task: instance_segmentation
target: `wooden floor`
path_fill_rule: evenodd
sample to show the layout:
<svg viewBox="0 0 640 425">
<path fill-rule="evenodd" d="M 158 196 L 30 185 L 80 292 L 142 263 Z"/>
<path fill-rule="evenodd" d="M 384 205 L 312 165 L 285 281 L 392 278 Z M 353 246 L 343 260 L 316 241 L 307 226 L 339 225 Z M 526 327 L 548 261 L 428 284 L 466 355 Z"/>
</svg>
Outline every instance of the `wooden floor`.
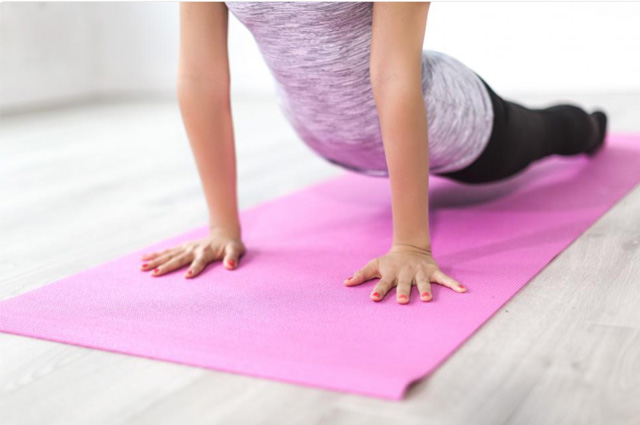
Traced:
<svg viewBox="0 0 640 425">
<path fill-rule="evenodd" d="M 413 386 L 403 402 L 392 402 L 150 360 L 21 337 L 0 334 L 0 423 L 4 425 L 33 424 L 154 424 L 367 424 L 554 424 L 640 424 L 640 186 L 635 189 L 554 260 L 431 376 Z M 0 149 L 0 299 L 12 297 L 205 223 L 205 205 L 175 103 L 168 101 L 141 101 L 79 105 L 63 109 L 2 118 Z M 234 101 L 234 117 L 239 151 L 240 203 L 245 208 L 344 172 L 314 156 L 288 126 L 271 100 Z M 610 114 L 612 131 L 640 131 L 640 94 L 638 95 L 564 96 L 586 107 L 603 106 Z M 540 95 L 516 98 L 540 106 L 560 98 Z"/>
</svg>

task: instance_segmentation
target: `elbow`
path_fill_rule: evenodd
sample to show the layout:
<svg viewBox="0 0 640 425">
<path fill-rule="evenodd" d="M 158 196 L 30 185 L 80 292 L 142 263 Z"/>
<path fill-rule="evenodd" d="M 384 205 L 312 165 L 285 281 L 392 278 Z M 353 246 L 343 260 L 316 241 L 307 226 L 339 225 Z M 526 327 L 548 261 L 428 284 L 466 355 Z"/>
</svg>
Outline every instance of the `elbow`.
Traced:
<svg viewBox="0 0 640 425">
<path fill-rule="evenodd" d="M 395 67 L 387 65 L 374 65 L 370 66 L 370 78 L 371 88 L 375 98 L 378 99 L 398 95 L 405 93 L 413 93 L 422 92 L 422 83 L 421 72 L 416 72 L 408 67 Z"/>
<path fill-rule="evenodd" d="M 371 88 L 374 94 L 382 92 L 392 84 L 402 78 L 398 75 L 398 71 L 389 66 L 383 62 L 377 61 L 372 56 L 369 68 L 369 73 Z"/>
<path fill-rule="evenodd" d="M 370 68 L 370 79 L 371 87 L 372 91 L 375 95 L 381 92 L 384 88 L 389 86 L 389 82 L 391 78 L 388 73 L 385 73 L 384 71 L 373 69 L 375 68 Z"/>
<path fill-rule="evenodd" d="M 217 75 L 180 74 L 178 77 L 176 89 L 179 102 L 187 102 L 191 99 L 196 98 L 206 98 L 213 101 L 220 102 L 228 102 L 230 98 L 230 91 L 231 83 L 228 75 Z"/>
<path fill-rule="evenodd" d="M 178 71 L 176 90 L 179 97 L 184 96 L 189 96 L 196 93 L 209 97 L 220 98 L 230 97 L 230 93 L 231 79 L 228 67 L 201 66 L 191 66 L 190 64 L 180 63 Z"/>
</svg>

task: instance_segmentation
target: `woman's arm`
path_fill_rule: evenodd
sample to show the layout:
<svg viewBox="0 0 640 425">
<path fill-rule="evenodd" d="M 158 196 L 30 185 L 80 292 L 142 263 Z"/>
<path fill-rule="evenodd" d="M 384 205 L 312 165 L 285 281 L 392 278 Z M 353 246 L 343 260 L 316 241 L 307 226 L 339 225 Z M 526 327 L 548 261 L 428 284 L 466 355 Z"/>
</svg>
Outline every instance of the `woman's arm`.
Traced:
<svg viewBox="0 0 640 425">
<path fill-rule="evenodd" d="M 228 13 L 226 6 L 222 1 L 213 3 L 180 3 L 180 48 L 178 78 L 178 97 L 184 124 L 195 159 L 208 205 L 210 225 L 213 229 L 220 228 L 240 236 L 236 190 L 236 162 L 230 100 L 230 76 L 227 47 Z"/>
<path fill-rule="evenodd" d="M 209 262 L 224 259 L 225 268 L 232 269 L 237 267 L 239 258 L 244 254 L 245 248 L 241 240 L 241 231 L 238 212 L 236 185 L 236 161 L 230 99 L 230 77 L 227 46 L 228 10 L 223 2 L 209 3 L 180 3 L 180 50 L 177 88 L 180 108 L 184 124 L 201 180 L 209 211 L 210 236 L 200 240 L 188 242 L 172 249 L 143 256 L 143 260 L 149 260 L 140 267 L 146 271 L 153 270 L 152 275 L 159 276 L 190 264 L 185 277 L 193 277 L 199 274 Z"/>
<path fill-rule="evenodd" d="M 422 92 L 422 50 L 429 3 L 374 3 L 373 22 L 370 63 L 370 78 L 376 103 L 390 178 L 392 197 L 394 245 L 404 245 L 430 251 L 430 241 L 428 217 L 428 197 L 429 159 L 426 109 Z"/>
<path fill-rule="evenodd" d="M 442 272 L 432 256 L 429 228 L 429 206 L 428 202 L 429 170 L 428 118 L 422 91 L 422 53 L 429 3 L 395 3 L 375 2 L 373 12 L 370 70 L 371 84 L 376 103 L 389 174 L 391 188 L 393 220 L 393 243 L 389 253 L 370 262 L 344 283 L 350 286 L 357 285 L 373 278 L 380 278 L 371 295 L 372 300 L 380 301 L 395 285 L 397 302 L 408 303 L 412 284 L 417 284 L 423 302 L 432 300 L 430 282 L 440 283 L 459 292 L 467 291 L 462 285 Z"/>
</svg>

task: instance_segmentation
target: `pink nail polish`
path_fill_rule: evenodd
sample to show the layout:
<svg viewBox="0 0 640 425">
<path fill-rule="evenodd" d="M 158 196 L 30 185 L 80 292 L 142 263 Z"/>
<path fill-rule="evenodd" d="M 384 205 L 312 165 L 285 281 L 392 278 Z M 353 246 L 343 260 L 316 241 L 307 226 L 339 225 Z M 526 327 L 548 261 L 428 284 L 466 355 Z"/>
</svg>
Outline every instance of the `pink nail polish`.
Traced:
<svg viewBox="0 0 640 425">
<path fill-rule="evenodd" d="M 377 292 L 375 292 L 371 295 L 377 298 L 381 297 L 379 296 L 381 295 Z"/>
<path fill-rule="evenodd" d="M 460 289 L 465 290 L 466 290 L 466 287 L 462 285 L 459 285 Z"/>
<path fill-rule="evenodd" d="M 144 263 L 140 266 L 143 268 L 147 268 L 148 267 L 148 263 Z"/>
<path fill-rule="evenodd" d="M 405 295 L 403 294 L 399 296 L 399 299 L 407 299 L 409 298 Z"/>
<path fill-rule="evenodd" d="M 187 275 L 191 276 L 193 274 L 192 270 L 188 270 L 187 273 Z"/>
<path fill-rule="evenodd" d="M 352 280 L 353 278 L 353 276 L 351 276 L 346 279 L 347 280 Z"/>
<path fill-rule="evenodd" d="M 233 267 L 234 267 L 234 261 L 230 260 L 228 260 L 227 263 L 228 266 Z"/>
<path fill-rule="evenodd" d="M 420 295 L 425 298 L 430 298 L 431 296 L 429 292 L 424 292 Z"/>
<path fill-rule="evenodd" d="M 159 271 L 159 268 L 157 268 L 153 270 L 154 275 L 155 274 L 159 273 L 160 269 Z"/>
</svg>

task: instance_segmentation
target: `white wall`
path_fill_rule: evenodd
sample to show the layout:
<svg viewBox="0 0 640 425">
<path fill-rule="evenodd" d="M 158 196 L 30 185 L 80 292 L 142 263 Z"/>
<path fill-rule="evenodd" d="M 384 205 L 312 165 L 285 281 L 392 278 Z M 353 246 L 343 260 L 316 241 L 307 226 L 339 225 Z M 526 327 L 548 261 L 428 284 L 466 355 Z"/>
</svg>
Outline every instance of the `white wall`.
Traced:
<svg viewBox="0 0 640 425">
<path fill-rule="evenodd" d="M 152 95 L 173 96 L 178 46 L 178 3 L 9 3 L 3 2 L 0 6 L 0 112 L 93 97 Z M 442 51 L 457 58 L 475 70 L 499 92 L 601 92 L 640 91 L 640 3 L 438 3 L 432 3 L 424 48 Z M 232 16 L 230 28 L 230 54 L 234 95 L 273 94 L 273 82 L 248 31 Z"/>
<path fill-rule="evenodd" d="M 46 4 L 23 4 L 3 2 L 0 6 L 0 107 L 5 108 L 13 105 L 30 104 L 55 100 L 69 100 L 85 95 L 93 89 L 94 52 L 92 48 L 91 27 L 90 22 L 85 18 L 90 12 L 87 4 L 77 4 L 72 7 Z"/>
<path fill-rule="evenodd" d="M 136 2 L 116 2 L 114 3 L 95 3 L 88 6 L 92 14 L 87 18 L 91 21 L 96 55 L 95 59 L 96 87 L 101 94 L 118 93 L 145 93 L 160 90 L 171 90 L 175 81 L 178 53 L 179 9 L 178 3 Z"/>
<path fill-rule="evenodd" d="M 0 8 L 0 110 L 20 109 L 24 107 L 102 96 L 163 94 L 170 93 L 174 84 L 178 47 L 178 3 L 83 3 L 1 3 Z"/>
<path fill-rule="evenodd" d="M 500 2 L 496 3 L 432 3 L 424 47 L 442 51 L 458 58 L 475 70 L 497 90 L 513 92 L 559 91 L 564 92 L 578 91 L 585 92 L 640 91 L 640 3 L 587 2 L 537 3 Z"/>
</svg>

